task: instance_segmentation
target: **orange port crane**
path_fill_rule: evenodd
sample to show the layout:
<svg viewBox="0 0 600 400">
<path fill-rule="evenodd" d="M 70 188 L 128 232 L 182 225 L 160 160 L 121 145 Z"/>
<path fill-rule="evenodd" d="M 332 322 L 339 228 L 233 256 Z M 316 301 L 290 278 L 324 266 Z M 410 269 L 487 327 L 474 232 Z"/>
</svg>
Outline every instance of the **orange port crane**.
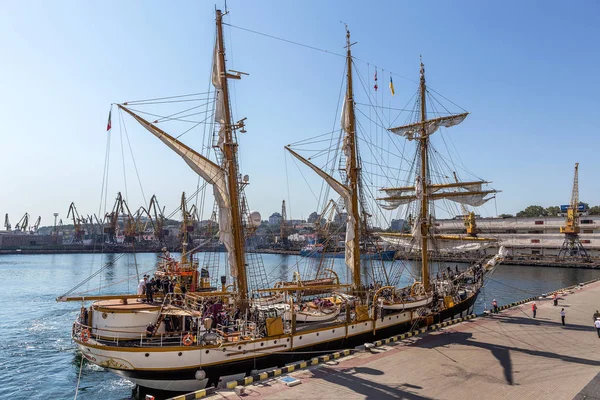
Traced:
<svg viewBox="0 0 600 400">
<path fill-rule="evenodd" d="M 560 232 L 565 234 L 565 238 L 562 246 L 559 252 L 558 259 L 563 260 L 567 257 L 572 257 L 581 258 L 585 260 L 589 260 L 589 257 L 579 238 L 580 226 L 580 208 L 579 199 L 578 176 L 578 163 L 575 163 L 574 176 L 572 189 L 571 200 L 567 210 L 565 225 L 560 227 Z"/>
</svg>

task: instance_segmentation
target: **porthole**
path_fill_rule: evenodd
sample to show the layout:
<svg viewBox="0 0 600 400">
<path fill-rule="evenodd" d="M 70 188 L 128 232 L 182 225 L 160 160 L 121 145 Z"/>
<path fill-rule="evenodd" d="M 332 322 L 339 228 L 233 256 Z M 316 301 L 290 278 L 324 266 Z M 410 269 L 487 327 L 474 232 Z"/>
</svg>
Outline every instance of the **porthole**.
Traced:
<svg viewBox="0 0 600 400">
<path fill-rule="evenodd" d="M 208 354 L 209 354 L 209 350 L 206 350 L 205 353 Z"/>
<path fill-rule="evenodd" d="M 390 322 L 391 321 L 391 317 L 389 317 Z"/>
<path fill-rule="evenodd" d="M 261 346 L 264 346 L 264 342 L 261 342 Z"/>
<path fill-rule="evenodd" d="M 300 335 L 299 340 L 302 340 L 302 336 L 301 337 Z"/>
<path fill-rule="evenodd" d="M 290 338 L 286 338 L 288 339 L 285 341 L 289 342 L 290 340 Z"/>
<path fill-rule="evenodd" d="M 354 329 L 355 328 L 354 325 L 350 328 Z"/>
<path fill-rule="evenodd" d="M 149 353 L 145 353 L 145 357 L 149 357 L 151 355 Z"/>
<path fill-rule="evenodd" d="M 105 312 L 102 313 L 102 318 L 105 319 L 107 318 L 107 313 Z"/>
<path fill-rule="evenodd" d="M 332 333 L 335 333 L 335 329 L 334 330 L 333 328 Z"/>
<path fill-rule="evenodd" d="M 277 344 L 277 340 L 276 341 L 275 339 L 274 344 Z"/>
<path fill-rule="evenodd" d="M 238 346 L 238 350 L 241 350 L 242 348 L 242 346 Z"/>
<path fill-rule="evenodd" d="M 227 350 L 224 348 L 221 350 L 224 352 Z"/>
<path fill-rule="evenodd" d="M 369 325 L 367 324 L 369 323 L 365 323 L 365 326 Z"/>
<path fill-rule="evenodd" d="M 178 356 L 182 356 L 182 352 L 180 352 L 179 351 Z"/>
</svg>

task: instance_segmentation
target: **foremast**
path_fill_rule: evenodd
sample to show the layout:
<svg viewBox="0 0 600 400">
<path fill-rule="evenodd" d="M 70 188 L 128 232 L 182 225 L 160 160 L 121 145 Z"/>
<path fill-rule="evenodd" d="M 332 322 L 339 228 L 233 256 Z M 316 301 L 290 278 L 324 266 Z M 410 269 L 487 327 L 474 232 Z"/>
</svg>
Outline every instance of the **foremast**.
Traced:
<svg viewBox="0 0 600 400">
<path fill-rule="evenodd" d="M 240 308 L 246 308 L 248 304 L 248 286 L 246 268 L 244 238 L 240 194 L 241 190 L 238 178 L 237 147 L 233 133 L 234 129 L 243 128 L 243 121 L 235 125 L 231 123 L 231 118 L 227 82 L 227 78 L 240 79 L 240 74 L 233 75 L 226 72 L 222 27 L 222 12 L 217 9 L 216 14 L 217 37 L 213 60 L 212 82 L 216 92 L 216 103 L 215 120 L 219 123 L 218 146 L 224 155 L 220 166 L 184 144 L 154 124 L 146 120 L 128 108 L 126 103 L 117 105 L 120 109 L 131 115 L 134 119 L 176 153 L 181 156 L 192 169 L 213 187 L 214 196 L 219 208 L 219 239 L 227 249 L 230 274 L 235 280 L 236 291 Z"/>
<path fill-rule="evenodd" d="M 353 283 L 356 291 L 358 290 L 361 284 L 360 253 L 360 222 L 358 193 L 359 187 L 358 182 L 359 170 L 357 152 L 355 128 L 355 115 L 353 95 L 352 65 L 352 61 L 350 37 L 350 32 L 347 28 L 346 38 L 347 56 L 347 87 L 345 103 L 348 122 L 345 127 L 349 157 L 349 164 L 347 167 L 349 170 L 349 185 L 352 205 L 351 209 L 352 215 L 351 217 L 355 222 L 352 227 L 354 231 L 353 236 L 354 247 L 353 248 Z"/>
<path fill-rule="evenodd" d="M 222 114 L 221 127 L 224 135 L 222 149 L 224 156 L 223 162 L 224 167 L 227 171 L 227 184 L 231 208 L 231 221 L 234 246 L 233 250 L 237 272 L 236 281 L 236 287 L 241 305 L 246 306 L 247 302 L 248 290 L 245 256 L 245 245 L 241 212 L 240 191 L 238 177 L 237 144 L 234 140 L 233 135 L 233 126 L 231 119 L 228 91 L 228 75 L 226 71 L 226 63 L 222 24 L 222 14 L 221 10 L 216 10 L 217 44 L 216 55 L 218 59 L 216 64 L 222 99 L 217 99 L 217 101 L 222 101 Z M 231 76 L 238 78 L 240 76 Z"/>
</svg>

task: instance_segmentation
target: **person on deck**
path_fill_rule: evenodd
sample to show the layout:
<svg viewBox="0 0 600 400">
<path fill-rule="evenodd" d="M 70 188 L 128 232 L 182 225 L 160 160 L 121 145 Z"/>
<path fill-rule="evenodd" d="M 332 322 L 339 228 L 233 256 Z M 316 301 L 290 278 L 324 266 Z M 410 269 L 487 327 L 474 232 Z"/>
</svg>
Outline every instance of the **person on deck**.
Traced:
<svg viewBox="0 0 600 400">
<path fill-rule="evenodd" d="M 600 312 L 599 310 L 595 310 L 597 311 L 593 314 L 593 320 L 595 321 L 600 318 Z"/>
<path fill-rule="evenodd" d="M 152 303 L 153 301 L 153 296 L 154 284 L 154 280 L 148 282 L 146 277 L 146 300 L 148 303 Z"/>
<path fill-rule="evenodd" d="M 565 321 L 566 313 L 563 307 L 560 312 L 561 320 L 563 326 L 565 326 Z"/>
<path fill-rule="evenodd" d="M 556 306 L 558 305 L 558 297 L 556 293 L 554 293 L 553 296 L 553 305 Z"/>
<path fill-rule="evenodd" d="M 534 301 L 532 305 L 532 307 L 531 305 L 533 316 L 533 318 L 536 318 L 537 309 L 537 305 Z"/>
<path fill-rule="evenodd" d="M 143 279 L 140 280 L 138 285 L 137 292 L 138 295 L 142 295 L 145 293 L 146 283 L 146 276 L 144 275 Z M 139 298 L 137 301 L 141 301 Z"/>
</svg>

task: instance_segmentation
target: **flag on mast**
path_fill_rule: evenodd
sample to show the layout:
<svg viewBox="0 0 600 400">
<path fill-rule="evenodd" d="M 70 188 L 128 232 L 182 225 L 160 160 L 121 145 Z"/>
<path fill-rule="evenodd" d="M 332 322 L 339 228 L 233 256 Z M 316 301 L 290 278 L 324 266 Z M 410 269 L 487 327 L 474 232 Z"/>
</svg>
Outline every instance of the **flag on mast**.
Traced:
<svg viewBox="0 0 600 400">
<path fill-rule="evenodd" d="M 110 131 L 111 129 L 112 124 L 111 123 L 112 105 L 111 108 L 109 112 L 108 120 L 107 125 L 107 131 Z"/>
<path fill-rule="evenodd" d="M 375 83 L 374 86 L 374 90 L 376 91 L 378 90 L 377 79 L 378 81 L 377 74 L 377 70 L 376 70 L 374 75 L 374 79 Z"/>
<path fill-rule="evenodd" d="M 392 96 L 396 95 L 395 94 L 395 91 L 393 83 L 392 77 L 390 74 L 390 81 L 389 86 Z"/>
</svg>

